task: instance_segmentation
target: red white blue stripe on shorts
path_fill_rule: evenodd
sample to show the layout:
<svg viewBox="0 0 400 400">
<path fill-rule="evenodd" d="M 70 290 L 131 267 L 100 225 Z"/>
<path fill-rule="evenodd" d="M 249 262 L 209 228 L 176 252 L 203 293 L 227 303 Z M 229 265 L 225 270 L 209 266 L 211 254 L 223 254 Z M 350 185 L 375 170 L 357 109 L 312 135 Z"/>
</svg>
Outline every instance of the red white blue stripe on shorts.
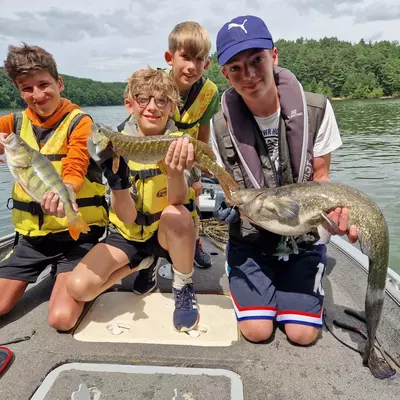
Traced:
<svg viewBox="0 0 400 400">
<path fill-rule="evenodd" d="M 323 307 L 321 307 L 321 311 L 317 314 L 310 313 L 297 311 L 288 310 L 282 311 L 277 312 L 277 322 L 285 324 L 288 323 L 306 325 L 315 327 L 322 328 L 323 324 Z"/>
<path fill-rule="evenodd" d="M 260 306 L 240 307 L 235 300 L 231 292 L 231 297 L 236 317 L 238 321 L 263 319 L 272 320 L 276 318 L 277 322 L 283 324 L 289 323 L 298 324 L 322 328 L 323 324 L 323 307 L 321 307 L 321 311 L 317 314 L 291 310 L 277 311 L 277 308 L 272 307 Z"/>
<path fill-rule="evenodd" d="M 235 300 L 231 292 L 231 298 L 236 316 L 237 320 L 239 321 L 255 319 L 264 319 L 273 320 L 277 313 L 277 309 L 273 307 L 260 306 L 240 307 Z"/>
</svg>

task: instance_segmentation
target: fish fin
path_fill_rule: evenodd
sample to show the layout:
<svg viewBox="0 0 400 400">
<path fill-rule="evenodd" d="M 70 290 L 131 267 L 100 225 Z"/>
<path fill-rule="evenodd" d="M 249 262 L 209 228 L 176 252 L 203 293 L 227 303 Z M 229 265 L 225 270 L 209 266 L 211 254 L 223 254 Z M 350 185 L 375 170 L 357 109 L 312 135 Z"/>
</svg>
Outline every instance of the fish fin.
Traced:
<svg viewBox="0 0 400 400">
<path fill-rule="evenodd" d="M 167 168 L 164 160 L 161 160 L 163 161 L 158 162 L 158 166 L 160 170 L 163 173 L 161 174 L 167 175 Z"/>
<path fill-rule="evenodd" d="M 340 231 L 338 225 L 331 219 L 329 217 L 326 213 L 322 211 L 321 214 L 322 216 L 327 222 L 331 227 L 333 231 L 337 234 L 341 232 Z"/>
<path fill-rule="evenodd" d="M 326 228 L 321 225 L 318 225 L 317 228 L 318 233 L 321 240 L 326 244 L 330 242 L 331 235 Z"/>
<path fill-rule="evenodd" d="M 293 220 L 299 217 L 299 210 L 300 208 L 297 202 L 287 197 L 281 197 L 267 196 L 263 202 L 263 206 L 269 210 L 269 211 L 276 212 L 279 217 L 288 220 Z"/>
<path fill-rule="evenodd" d="M 120 156 L 118 154 L 114 153 L 113 155 L 112 168 L 113 173 L 116 174 L 119 168 L 120 160 Z"/>
<path fill-rule="evenodd" d="M 290 236 L 290 238 L 294 254 L 299 254 L 299 251 L 296 241 L 295 241 L 293 236 Z"/>
<path fill-rule="evenodd" d="M 82 217 L 80 213 L 78 213 L 76 218 L 73 220 L 69 220 L 68 223 L 68 229 L 71 236 L 74 240 L 78 240 L 80 233 L 86 233 L 90 231 L 90 228 L 86 222 Z"/>
<path fill-rule="evenodd" d="M 385 359 L 379 358 L 374 348 L 372 348 L 366 361 L 364 359 L 363 363 L 368 366 L 372 374 L 375 378 L 382 379 L 386 379 L 392 377 L 396 372 Z"/>
</svg>

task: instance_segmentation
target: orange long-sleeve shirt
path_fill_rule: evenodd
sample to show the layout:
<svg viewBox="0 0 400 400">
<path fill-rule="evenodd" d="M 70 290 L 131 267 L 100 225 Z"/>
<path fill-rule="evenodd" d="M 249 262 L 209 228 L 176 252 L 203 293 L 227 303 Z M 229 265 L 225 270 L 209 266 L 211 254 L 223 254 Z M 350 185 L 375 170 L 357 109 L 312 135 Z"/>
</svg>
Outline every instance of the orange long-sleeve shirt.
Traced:
<svg viewBox="0 0 400 400">
<path fill-rule="evenodd" d="M 87 150 L 87 140 L 90 135 L 92 121 L 89 117 L 85 116 L 79 122 L 69 137 L 66 157 L 62 159 L 62 176 L 63 182 L 72 185 L 76 193 L 83 187 L 84 178 L 86 174 L 89 163 L 89 154 Z M 66 114 L 79 107 L 66 99 L 62 98 L 58 109 L 46 120 L 42 121 L 36 113 L 28 107 L 26 110 L 26 114 L 34 126 L 46 129 L 54 128 L 60 120 Z M 14 114 L 10 114 L 5 116 L 0 117 L 0 132 L 10 134 L 14 129 Z M 0 152 L 3 153 L 1 148 Z"/>
</svg>

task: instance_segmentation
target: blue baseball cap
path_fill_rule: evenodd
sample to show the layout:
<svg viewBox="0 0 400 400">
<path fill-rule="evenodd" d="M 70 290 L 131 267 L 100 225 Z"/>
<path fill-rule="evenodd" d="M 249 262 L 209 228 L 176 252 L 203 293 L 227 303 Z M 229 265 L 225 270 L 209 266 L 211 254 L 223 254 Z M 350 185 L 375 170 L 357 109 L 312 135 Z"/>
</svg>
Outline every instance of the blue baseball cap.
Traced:
<svg viewBox="0 0 400 400">
<path fill-rule="evenodd" d="M 227 61 L 240 52 L 252 48 L 273 49 L 274 45 L 271 33 L 269 31 L 263 20 L 255 16 L 249 15 L 237 17 L 226 23 L 218 32 L 216 43 L 218 61 L 220 65 L 225 65 Z"/>
</svg>

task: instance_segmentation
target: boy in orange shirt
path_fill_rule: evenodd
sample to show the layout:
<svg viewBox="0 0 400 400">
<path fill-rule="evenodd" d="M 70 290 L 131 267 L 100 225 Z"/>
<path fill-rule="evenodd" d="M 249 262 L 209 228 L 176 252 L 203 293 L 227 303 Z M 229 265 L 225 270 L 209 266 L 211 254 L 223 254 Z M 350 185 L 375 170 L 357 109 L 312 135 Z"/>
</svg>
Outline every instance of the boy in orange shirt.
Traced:
<svg viewBox="0 0 400 400">
<path fill-rule="evenodd" d="M 98 242 L 108 224 L 108 216 L 105 200 L 105 188 L 101 181 L 101 170 L 90 159 L 86 145 L 92 125 L 91 117 L 80 110 L 78 106 L 59 96 L 64 88 L 62 77 L 58 73 L 56 64 L 51 54 L 39 47 L 24 44 L 20 47 L 10 46 L 4 65 L 7 74 L 15 84 L 27 106 L 26 110 L 0 117 L 0 137 L 6 138 L 12 131 L 19 135 L 29 144 L 46 155 L 60 173 L 65 184 L 70 186 L 77 195 L 76 205 L 90 228 L 90 232 L 84 234 L 76 241 L 69 236 L 63 205 L 53 192 L 45 193 L 40 204 L 29 198 L 18 183 L 14 183 L 12 194 L 12 218 L 18 240 L 18 244 L 13 249 L 0 263 L 0 316 L 8 313 L 22 296 L 28 284 L 35 282 L 40 273 L 50 264 L 56 265 L 55 282 L 49 303 L 49 324 L 57 330 L 66 331 L 74 326 L 83 309 L 83 302 L 78 302 L 68 295 L 65 286 L 69 273 L 86 253 Z M 4 149 L 0 144 L 0 154 L 4 154 Z"/>
</svg>

